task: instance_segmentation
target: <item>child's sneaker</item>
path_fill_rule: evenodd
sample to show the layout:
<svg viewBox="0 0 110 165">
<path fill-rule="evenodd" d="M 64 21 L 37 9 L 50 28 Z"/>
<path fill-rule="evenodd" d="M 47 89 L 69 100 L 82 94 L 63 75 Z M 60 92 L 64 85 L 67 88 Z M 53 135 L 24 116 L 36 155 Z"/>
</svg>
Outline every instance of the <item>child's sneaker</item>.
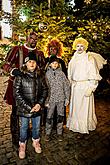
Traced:
<svg viewBox="0 0 110 165">
<path fill-rule="evenodd" d="M 21 143 L 18 145 L 20 145 L 19 150 L 19 157 L 20 159 L 24 159 L 25 157 L 26 144 L 24 143 L 19 142 Z"/>
<path fill-rule="evenodd" d="M 32 139 L 33 141 L 32 145 L 34 148 L 36 153 L 41 153 L 42 152 L 41 149 L 39 141 L 39 139 L 34 140 L 35 139 Z"/>
</svg>

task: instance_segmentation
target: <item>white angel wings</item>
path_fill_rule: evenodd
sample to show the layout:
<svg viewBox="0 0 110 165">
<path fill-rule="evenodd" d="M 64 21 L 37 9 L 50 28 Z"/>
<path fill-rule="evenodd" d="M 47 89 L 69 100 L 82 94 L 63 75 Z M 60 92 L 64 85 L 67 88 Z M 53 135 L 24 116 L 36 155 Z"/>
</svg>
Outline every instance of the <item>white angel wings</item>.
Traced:
<svg viewBox="0 0 110 165">
<path fill-rule="evenodd" d="M 92 52 L 88 52 L 88 54 L 91 58 L 91 55 L 95 60 L 97 64 L 99 70 L 103 68 L 103 65 L 107 64 L 107 60 L 104 59 L 100 54 Z"/>
</svg>

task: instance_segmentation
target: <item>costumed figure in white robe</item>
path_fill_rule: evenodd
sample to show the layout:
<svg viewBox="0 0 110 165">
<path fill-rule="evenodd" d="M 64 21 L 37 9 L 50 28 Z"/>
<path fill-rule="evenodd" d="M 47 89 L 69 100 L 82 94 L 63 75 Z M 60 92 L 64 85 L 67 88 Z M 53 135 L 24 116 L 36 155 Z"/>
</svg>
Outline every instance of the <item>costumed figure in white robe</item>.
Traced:
<svg viewBox="0 0 110 165">
<path fill-rule="evenodd" d="M 68 78 L 71 84 L 71 93 L 70 108 L 69 115 L 67 121 L 67 127 L 74 132 L 78 132 L 83 134 L 85 133 L 89 134 L 89 130 L 91 131 L 96 129 L 97 124 L 97 120 L 95 112 L 94 99 L 94 94 L 93 94 L 96 89 L 98 85 L 99 80 L 103 79 L 102 78 L 99 73 L 99 70 L 104 66 L 102 65 L 106 64 L 106 60 L 99 54 L 91 52 L 86 52 L 86 51 L 88 47 L 88 43 L 85 39 L 80 37 L 80 38 L 75 39 L 75 41 L 73 43 L 73 49 L 77 50 L 76 51 L 74 54 L 74 55 L 70 61 L 68 67 Z"/>
</svg>

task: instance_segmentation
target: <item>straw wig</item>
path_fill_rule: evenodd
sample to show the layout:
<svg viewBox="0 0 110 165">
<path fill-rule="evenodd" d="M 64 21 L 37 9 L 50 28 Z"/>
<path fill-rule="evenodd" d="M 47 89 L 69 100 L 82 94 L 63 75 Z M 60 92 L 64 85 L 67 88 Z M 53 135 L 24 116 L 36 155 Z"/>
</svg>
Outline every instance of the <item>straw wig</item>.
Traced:
<svg viewBox="0 0 110 165">
<path fill-rule="evenodd" d="M 76 50 L 77 45 L 80 44 L 84 45 L 84 49 L 87 50 L 88 46 L 88 41 L 81 37 L 76 39 L 75 39 L 73 43 L 73 49 Z"/>
</svg>

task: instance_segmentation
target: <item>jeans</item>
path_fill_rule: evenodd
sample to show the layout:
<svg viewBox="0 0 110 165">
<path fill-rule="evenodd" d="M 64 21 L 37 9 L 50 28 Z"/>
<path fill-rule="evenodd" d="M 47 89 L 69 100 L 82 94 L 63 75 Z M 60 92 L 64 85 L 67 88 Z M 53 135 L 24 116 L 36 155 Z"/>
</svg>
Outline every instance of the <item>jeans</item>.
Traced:
<svg viewBox="0 0 110 165">
<path fill-rule="evenodd" d="M 40 124 L 40 118 L 42 117 L 38 116 L 33 118 L 20 117 L 20 136 L 19 141 L 21 142 L 25 142 L 27 139 L 27 135 L 29 124 L 30 118 L 32 122 L 32 138 L 35 139 L 39 139 Z"/>
</svg>

